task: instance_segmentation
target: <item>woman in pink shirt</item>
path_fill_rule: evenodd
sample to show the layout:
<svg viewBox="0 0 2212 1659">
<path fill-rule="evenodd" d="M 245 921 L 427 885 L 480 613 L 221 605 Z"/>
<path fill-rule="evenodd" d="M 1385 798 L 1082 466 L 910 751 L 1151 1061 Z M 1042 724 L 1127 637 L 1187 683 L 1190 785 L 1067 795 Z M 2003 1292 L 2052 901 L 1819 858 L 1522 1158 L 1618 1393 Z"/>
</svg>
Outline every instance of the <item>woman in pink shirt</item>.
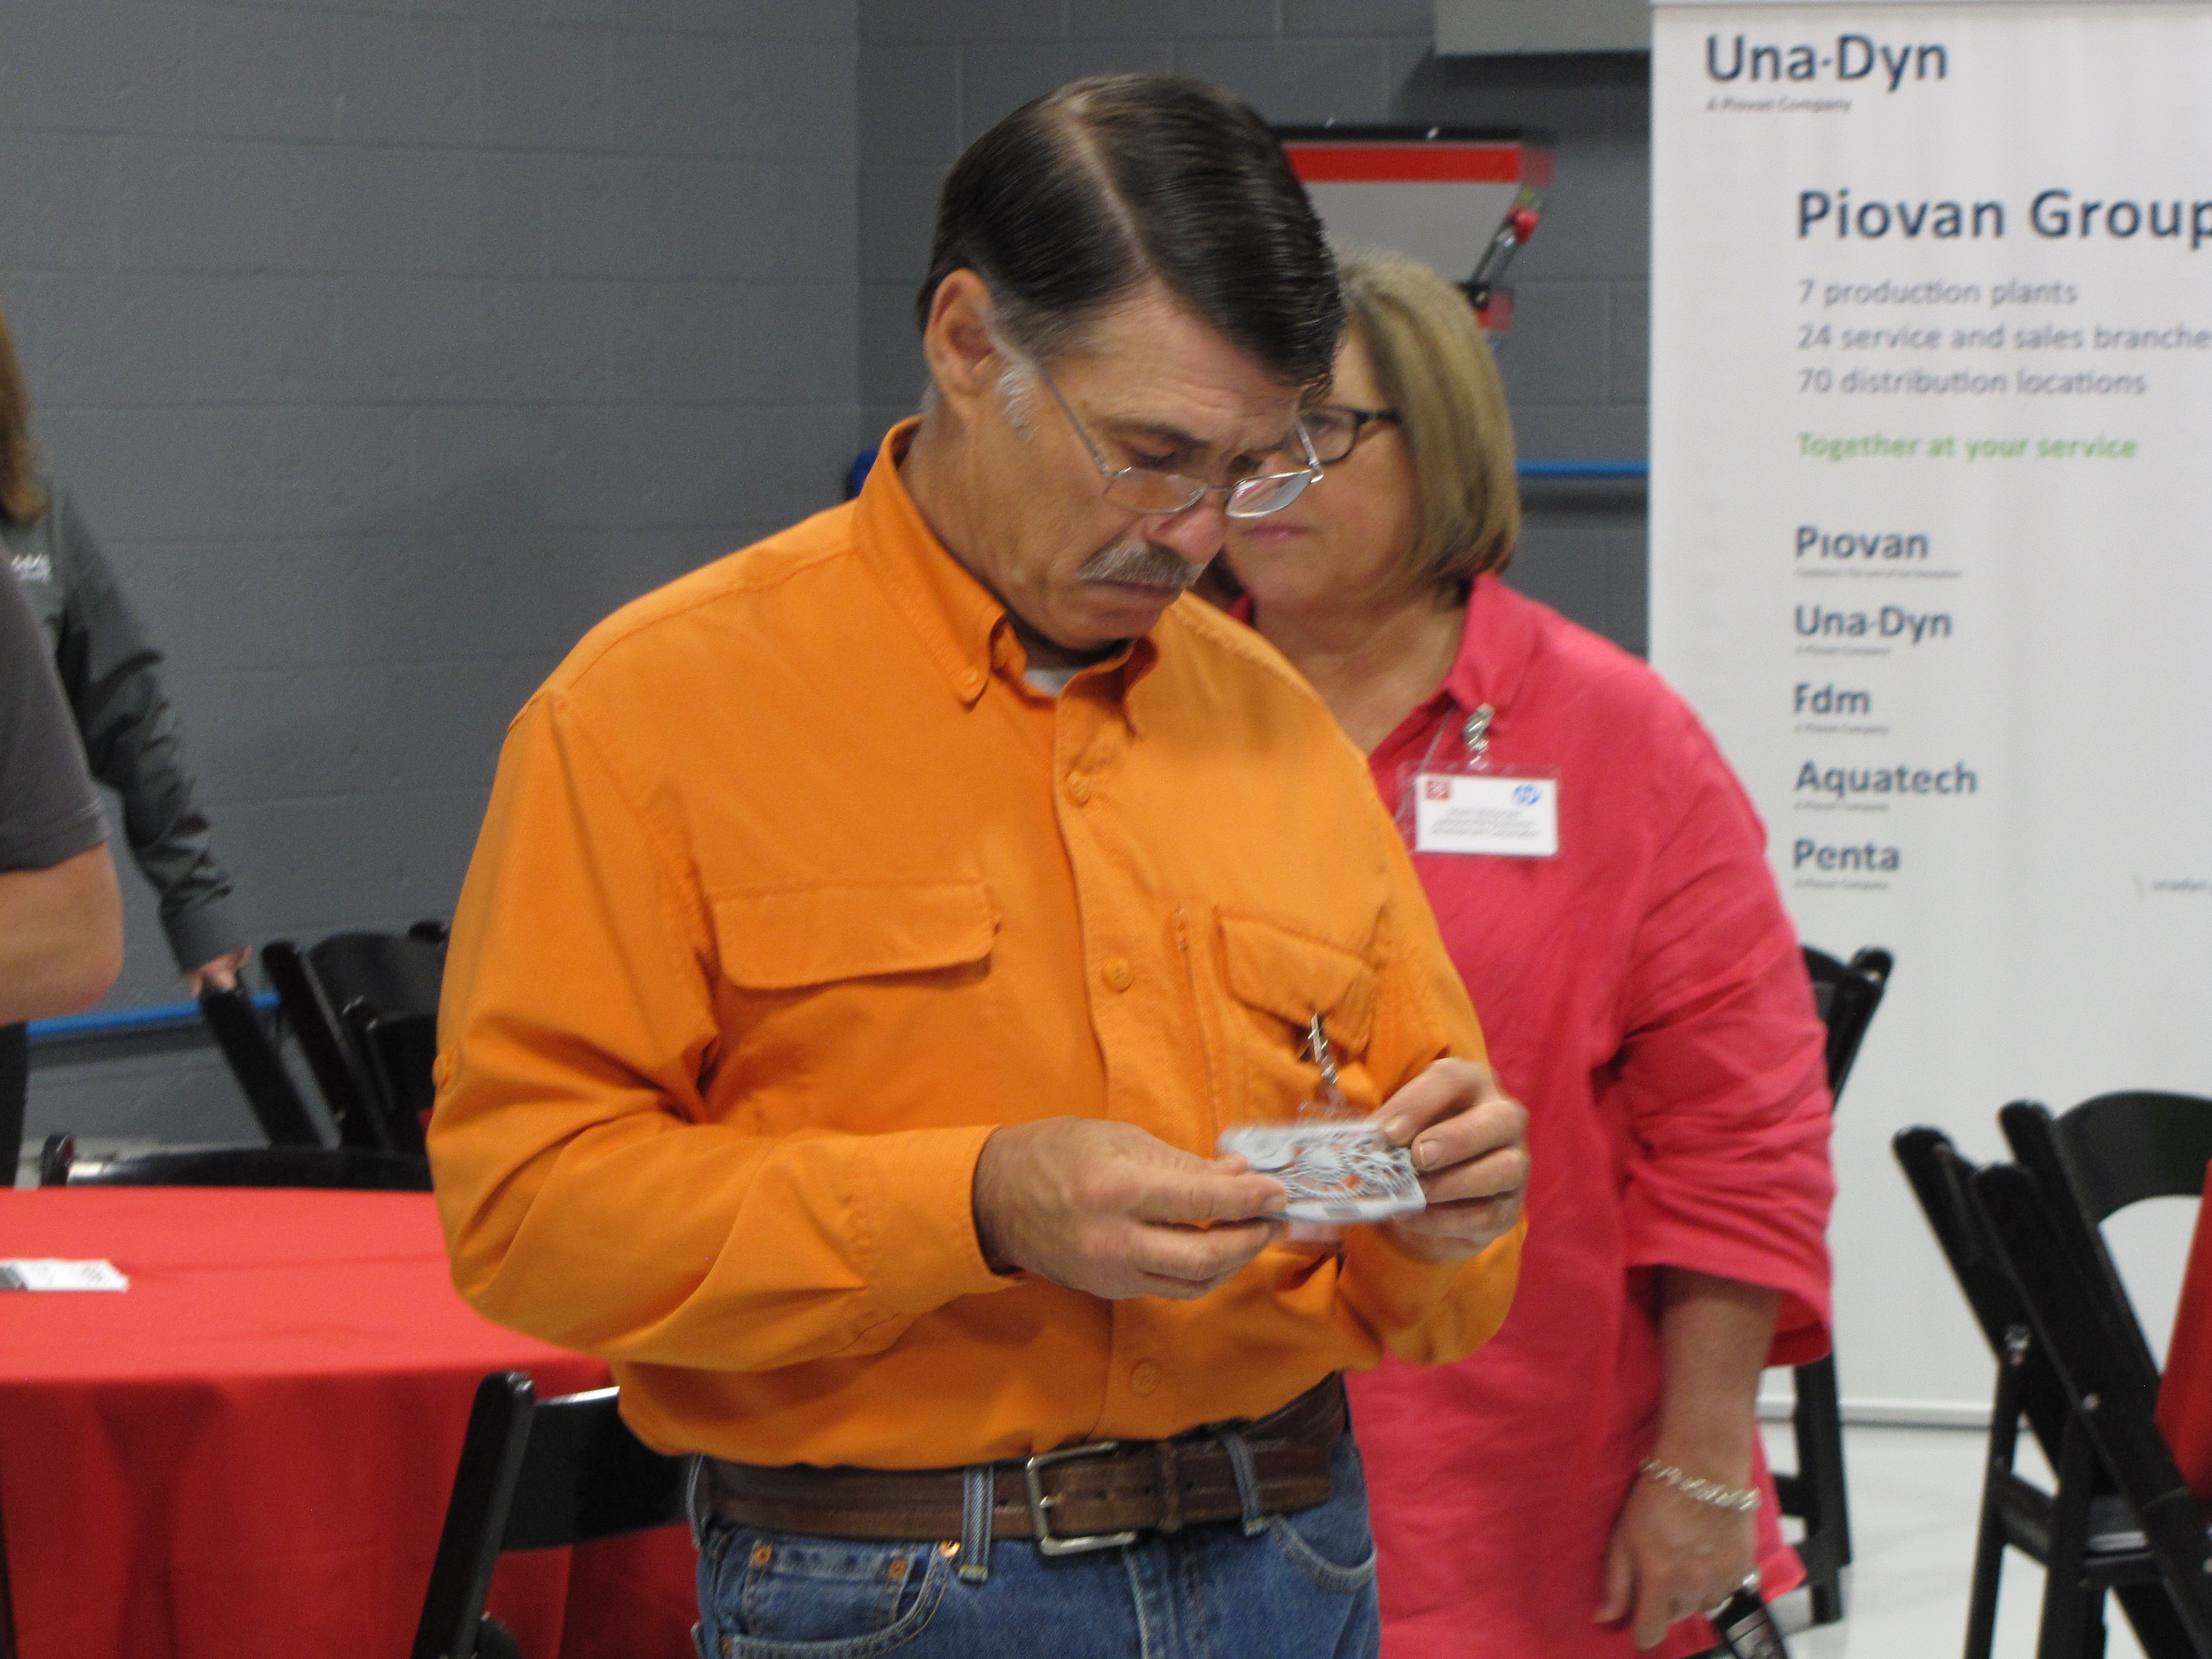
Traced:
<svg viewBox="0 0 2212 1659">
<path fill-rule="evenodd" d="M 1227 555 L 1247 619 L 1298 666 L 1334 711 L 1406 830 L 1441 928 L 1484 1022 L 1498 1077 L 1531 1112 L 1530 1231 L 1516 1305 L 1501 1334 L 1469 1361 L 1425 1370 L 1392 1362 L 1352 1382 L 1380 1551 L 1385 1659 L 1544 1659 L 1705 1651 L 1717 1638 L 1698 1613 L 1723 1601 L 1756 1565 L 1770 1598 L 1802 1577 L 1780 1534 L 1753 1411 L 1760 1370 L 1815 1358 L 1828 1345 L 1829 1109 L 1820 1028 L 1796 937 L 1765 860 L 1763 830 L 1731 772 L 1688 708 L 1638 659 L 1498 582 L 1519 532 L 1511 433 L 1495 368 L 1465 296 L 1430 270 L 1394 255 L 1352 252 L 1343 260 L 1350 328 L 1316 442 L 1328 472 L 1294 507 L 1263 520 L 1231 520 Z"/>
</svg>

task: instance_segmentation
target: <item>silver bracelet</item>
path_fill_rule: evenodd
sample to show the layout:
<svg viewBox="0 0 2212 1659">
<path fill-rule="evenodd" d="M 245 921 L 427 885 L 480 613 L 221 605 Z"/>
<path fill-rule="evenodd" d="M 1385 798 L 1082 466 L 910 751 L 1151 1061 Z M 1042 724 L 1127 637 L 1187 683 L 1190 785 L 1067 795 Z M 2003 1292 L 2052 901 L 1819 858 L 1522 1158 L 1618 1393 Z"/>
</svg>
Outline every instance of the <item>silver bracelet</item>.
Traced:
<svg viewBox="0 0 2212 1659">
<path fill-rule="evenodd" d="M 1758 1509 L 1761 1495 L 1756 1487 L 1734 1488 L 1717 1481 L 1694 1476 L 1677 1467 L 1662 1462 L 1655 1457 L 1646 1457 L 1638 1466 L 1638 1474 L 1672 1487 L 1693 1501 L 1737 1512 L 1748 1513 Z"/>
</svg>

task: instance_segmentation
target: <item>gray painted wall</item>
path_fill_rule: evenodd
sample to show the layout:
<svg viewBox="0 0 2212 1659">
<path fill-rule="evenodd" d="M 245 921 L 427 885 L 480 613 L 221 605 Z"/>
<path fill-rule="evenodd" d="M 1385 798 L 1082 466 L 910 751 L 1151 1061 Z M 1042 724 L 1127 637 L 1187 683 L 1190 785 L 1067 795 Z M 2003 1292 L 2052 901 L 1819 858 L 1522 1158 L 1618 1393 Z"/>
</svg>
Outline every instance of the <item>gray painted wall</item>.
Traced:
<svg viewBox="0 0 2212 1659">
<path fill-rule="evenodd" d="M 835 500 L 855 439 L 856 16 L 850 0 L 302 0 L 288 4 L 5 0 L 0 17 L 0 284 L 36 405 L 39 435 L 162 645 L 205 800 L 256 940 L 451 913 L 507 719 L 584 629 L 627 598 Z M 29 1130 L 215 1139 L 250 1133 L 252 1121 L 204 1045 L 40 1051 Z M 171 1001 L 181 995 L 143 885 L 127 874 L 129 964 L 112 1006 Z"/>
<path fill-rule="evenodd" d="M 507 716 L 580 631 L 624 599 L 831 501 L 849 454 L 913 407 L 922 380 L 910 308 L 941 173 L 965 143 L 1016 104 L 1073 76 L 1117 68 L 1172 70 L 1216 80 L 1280 122 L 1398 119 L 1545 127 L 1557 137 L 1558 177 L 1544 228 L 1514 270 L 1520 307 L 1503 361 L 1526 456 L 1611 459 L 1644 454 L 1649 96 L 1641 56 L 1439 62 L 1422 0 L 0 0 L 0 281 L 50 450 L 163 644 L 199 775 L 257 940 L 450 912 Z M 193 1037 L 39 1053 L 30 1131 L 221 1139 L 251 1126 L 210 1052 Z M 1534 490 L 1516 583 L 1639 651 L 1645 612 L 1641 492 L 1577 485 Z M 179 994 L 143 887 L 126 876 L 131 957 L 113 1006 L 171 1000 Z"/>
</svg>

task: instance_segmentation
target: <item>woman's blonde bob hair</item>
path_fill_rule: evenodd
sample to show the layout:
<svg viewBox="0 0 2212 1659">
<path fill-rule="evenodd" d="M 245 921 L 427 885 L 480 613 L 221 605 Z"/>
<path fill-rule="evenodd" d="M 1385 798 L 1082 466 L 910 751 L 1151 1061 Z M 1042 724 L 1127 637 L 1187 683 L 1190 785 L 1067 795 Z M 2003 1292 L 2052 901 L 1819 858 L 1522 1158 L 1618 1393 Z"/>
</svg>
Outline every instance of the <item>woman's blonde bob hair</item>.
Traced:
<svg viewBox="0 0 2212 1659">
<path fill-rule="evenodd" d="M 36 478 L 34 453 L 30 438 L 28 399 L 3 313 L 0 312 L 0 517 L 19 525 L 34 522 L 47 506 Z"/>
<path fill-rule="evenodd" d="M 1336 248 L 1347 322 L 1364 343 L 1385 403 L 1398 412 L 1398 424 L 1412 462 L 1419 504 L 1413 540 L 1407 554 L 1409 575 L 1462 602 L 1477 575 L 1505 568 L 1517 544 L 1522 517 L 1510 419 L 1493 356 L 1468 295 L 1430 267 L 1395 252 L 1341 245 Z"/>
</svg>

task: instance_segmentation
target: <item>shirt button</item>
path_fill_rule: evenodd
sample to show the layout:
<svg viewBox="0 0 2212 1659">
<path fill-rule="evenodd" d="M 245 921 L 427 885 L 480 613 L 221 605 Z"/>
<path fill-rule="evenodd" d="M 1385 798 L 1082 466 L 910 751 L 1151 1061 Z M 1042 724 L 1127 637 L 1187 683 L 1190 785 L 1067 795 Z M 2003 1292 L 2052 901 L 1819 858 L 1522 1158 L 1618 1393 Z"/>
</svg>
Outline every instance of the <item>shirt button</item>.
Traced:
<svg viewBox="0 0 2212 1659">
<path fill-rule="evenodd" d="M 1067 793 L 1079 805 L 1086 803 L 1091 799 L 1091 788 L 1090 781 L 1084 774 L 1071 774 L 1066 781 Z"/>
<path fill-rule="evenodd" d="M 1130 1385 L 1133 1392 L 1140 1396 L 1148 1396 L 1155 1391 L 1159 1380 L 1159 1373 L 1156 1365 L 1150 1362 L 1142 1362 L 1134 1367 L 1130 1375 Z"/>
<path fill-rule="evenodd" d="M 1103 966 L 1102 975 L 1106 984 L 1112 989 L 1118 992 L 1128 989 L 1134 976 L 1130 964 L 1125 958 L 1116 957 L 1107 961 Z"/>
</svg>

